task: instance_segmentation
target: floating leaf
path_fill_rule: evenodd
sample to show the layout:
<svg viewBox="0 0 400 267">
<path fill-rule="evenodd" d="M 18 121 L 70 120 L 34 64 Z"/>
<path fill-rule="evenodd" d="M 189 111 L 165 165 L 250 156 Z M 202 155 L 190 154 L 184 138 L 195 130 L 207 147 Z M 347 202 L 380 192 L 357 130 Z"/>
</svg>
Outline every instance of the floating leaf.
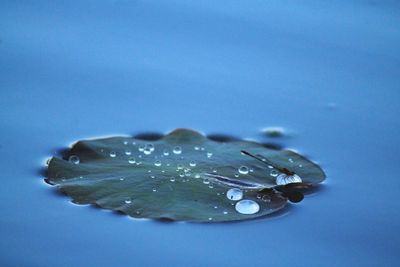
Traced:
<svg viewBox="0 0 400 267">
<path fill-rule="evenodd" d="M 323 181 L 326 176 L 318 166 L 301 156 L 291 151 L 269 149 L 255 142 L 237 140 L 224 142 L 214 141 L 194 131 L 183 129 L 178 129 L 159 139 L 151 141 L 124 137 L 115 137 L 103 139 L 79 141 L 68 151 L 63 159 L 54 157 L 49 161 L 47 182 L 58 187 L 63 192 L 72 197 L 74 203 L 83 204 L 94 204 L 103 208 L 122 212 L 132 217 L 207 222 L 231 221 L 249 219 L 266 215 L 281 209 L 286 205 L 288 199 L 292 195 L 295 200 L 299 199 L 298 193 L 289 194 L 299 188 L 303 189 Z M 282 174 L 289 175 L 294 174 L 302 178 L 300 183 L 284 185 L 276 183 L 277 176 Z"/>
</svg>

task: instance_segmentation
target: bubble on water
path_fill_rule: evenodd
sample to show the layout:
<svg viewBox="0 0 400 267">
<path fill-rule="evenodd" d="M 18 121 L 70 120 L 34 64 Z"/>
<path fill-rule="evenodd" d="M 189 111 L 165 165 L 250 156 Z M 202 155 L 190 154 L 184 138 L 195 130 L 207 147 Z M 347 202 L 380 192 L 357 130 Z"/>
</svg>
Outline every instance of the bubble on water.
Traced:
<svg viewBox="0 0 400 267">
<path fill-rule="evenodd" d="M 248 174 L 249 170 L 248 167 L 244 166 L 240 166 L 242 167 L 239 167 L 238 172 L 241 174 Z"/>
<path fill-rule="evenodd" d="M 196 162 L 194 161 L 192 161 L 188 164 L 192 167 L 195 167 L 196 166 Z"/>
<path fill-rule="evenodd" d="M 79 157 L 75 155 L 71 155 L 68 159 L 68 161 L 74 164 L 78 164 L 80 163 L 80 159 Z"/>
<path fill-rule="evenodd" d="M 154 165 L 158 167 L 162 165 L 161 161 L 160 160 L 156 160 L 154 163 Z"/>
<path fill-rule="evenodd" d="M 115 151 L 111 151 L 109 154 L 109 156 L 113 158 L 116 157 L 116 152 Z"/>
<path fill-rule="evenodd" d="M 169 156 L 170 151 L 169 153 L 169 151 L 165 149 L 163 152 L 164 157 L 165 156 Z"/>
<path fill-rule="evenodd" d="M 170 180 L 171 182 L 175 182 L 175 177 L 171 177 Z"/>
<path fill-rule="evenodd" d="M 133 153 L 129 150 L 125 150 L 125 154 L 127 155 L 131 155 Z"/>
<path fill-rule="evenodd" d="M 173 148 L 173 153 L 176 154 L 181 154 L 182 152 L 182 148 L 179 146 L 177 146 Z"/>
<path fill-rule="evenodd" d="M 276 180 L 276 184 L 279 185 L 284 185 L 292 183 L 302 183 L 302 179 L 297 174 L 289 175 L 283 173 L 278 176 L 277 176 Z"/>
<path fill-rule="evenodd" d="M 134 164 L 136 161 L 134 157 L 130 157 L 128 160 L 128 161 L 130 164 Z"/>
<path fill-rule="evenodd" d="M 140 144 L 138 148 L 139 151 L 142 152 L 144 151 L 145 145 L 144 144 Z"/>
<path fill-rule="evenodd" d="M 243 198 L 243 191 L 237 188 L 232 188 L 227 191 L 226 195 L 229 200 L 233 200 L 235 201 L 239 200 Z"/>
<path fill-rule="evenodd" d="M 131 204 L 132 201 L 130 199 L 126 199 L 124 202 L 127 204 Z"/>
<path fill-rule="evenodd" d="M 209 152 L 207 154 L 207 158 L 211 158 L 213 155 L 213 153 Z"/>
<path fill-rule="evenodd" d="M 210 184 L 210 183 L 209 179 L 204 179 L 203 182 L 205 184 Z"/>
<path fill-rule="evenodd" d="M 242 214 L 248 214 L 248 215 L 257 213 L 260 209 L 260 207 L 258 203 L 252 200 L 249 200 L 245 199 L 247 200 L 242 200 L 236 203 L 235 207 L 236 211 Z"/>
<path fill-rule="evenodd" d="M 278 172 L 277 170 L 271 170 L 270 172 L 270 176 L 275 177 L 277 177 L 279 173 Z"/>
</svg>

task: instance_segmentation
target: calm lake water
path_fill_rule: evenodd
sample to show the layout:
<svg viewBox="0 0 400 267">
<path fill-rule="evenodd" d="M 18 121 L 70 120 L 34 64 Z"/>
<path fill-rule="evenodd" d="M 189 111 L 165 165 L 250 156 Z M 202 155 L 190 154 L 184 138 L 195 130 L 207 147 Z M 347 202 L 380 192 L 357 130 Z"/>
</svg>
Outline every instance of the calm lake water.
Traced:
<svg viewBox="0 0 400 267">
<path fill-rule="evenodd" d="M 0 266 L 50 267 L 91 266 L 310 266 L 400 266 L 399 208 L 400 178 L 399 150 L 400 146 L 400 4 L 396 1 L 337 1 L 333 3 L 316 1 L 0 1 L 0 146 L 1 169 L 0 204 Z M 178 127 L 187 127 L 209 134 L 220 133 L 263 141 L 273 141 L 304 154 L 321 165 L 329 176 L 318 192 L 305 198 L 303 202 L 289 206 L 281 216 L 237 223 L 218 224 L 163 223 L 147 220 L 136 220 L 92 207 L 75 205 L 44 182 L 40 171 L 46 159 L 76 140 L 107 135 L 132 134 L 145 131 L 168 132 Z M 281 126 L 289 135 L 280 139 L 267 139 L 259 131 L 266 126 Z"/>
</svg>

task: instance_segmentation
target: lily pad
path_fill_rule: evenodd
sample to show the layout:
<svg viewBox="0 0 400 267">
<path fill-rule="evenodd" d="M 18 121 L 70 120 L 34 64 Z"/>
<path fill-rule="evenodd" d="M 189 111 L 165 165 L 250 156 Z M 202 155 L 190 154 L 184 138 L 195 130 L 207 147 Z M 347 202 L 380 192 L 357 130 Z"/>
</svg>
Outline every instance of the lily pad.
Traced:
<svg viewBox="0 0 400 267">
<path fill-rule="evenodd" d="M 255 142 L 238 140 L 223 142 L 214 141 L 194 131 L 185 129 L 178 129 L 157 140 L 151 141 L 125 137 L 114 137 L 102 139 L 79 141 L 68 151 L 63 159 L 54 157 L 49 161 L 47 182 L 71 197 L 74 203 L 83 204 L 94 204 L 103 208 L 122 212 L 133 217 L 202 222 L 217 222 L 249 219 L 266 215 L 278 211 L 286 205 L 292 191 L 298 192 L 297 188 L 303 189 L 321 182 L 326 178 L 320 167 L 298 154 L 288 150 L 273 150 Z M 288 185 L 277 183 L 277 177 L 283 174 L 288 175 L 295 174 L 302 179 L 290 181 Z M 286 181 L 281 176 L 279 181 Z"/>
</svg>

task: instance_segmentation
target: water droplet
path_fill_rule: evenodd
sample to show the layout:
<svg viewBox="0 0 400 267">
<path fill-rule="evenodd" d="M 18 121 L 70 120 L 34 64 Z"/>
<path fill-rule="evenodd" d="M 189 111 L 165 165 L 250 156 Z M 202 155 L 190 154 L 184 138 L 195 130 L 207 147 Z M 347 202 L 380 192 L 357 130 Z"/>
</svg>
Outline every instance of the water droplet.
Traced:
<svg viewBox="0 0 400 267">
<path fill-rule="evenodd" d="M 242 174 L 248 174 L 249 170 L 248 167 L 244 166 L 241 166 L 238 170 L 239 173 Z"/>
<path fill-rule="evenodd" d="M 170 180 L 171 182 L 175 182 L 175 177 L 171 177 Z"/>
<path fill-rule="evenodd" d="M 126 204 L 130 204 L 132 201 L 129 199 L 128 199 L 124 201 Z"/>
<path fill-rule="evenodd" d="M 129 150 L 125 150 L 125 154 L 127 155 L 131 155 L 131 151 Z"/>
<path fill-rule="evenodd" d="M 136 162 L 135 159 L 136 158 L 130 157 L 128 160 L 129 163 L 132 164 Z"/>
<path fill-rule="evenodd" d="M 147 149 L 151 151 L 149 152 L 153 152 L 155 149 L 154 145 L 152 143 L 148 143 L 147 145 L 146 143 L 145 150 L 147 147 Z"/>
<path fill-rule="evenodd" d="M 195 146 L 194 149 L 195 150 L 197 151 L 201 149 L 200 148 L 199 146 Z"/>
<path fill-rule="evenodd" d="M 214 206 L 214 209 L 218 209 L 218 206 Z"/>
<path fill-rule="evenodd" d="M 270 176 L 275 177 L 277 177 L 279 173 L 277 172 L 279 171 L 273 170 L 270 171 Z"/>
<path fill-rule="evenodd" d="M 203 151 L 206 149 L 203 147 L 201 147 L 200 150 Z"/>
<path fill-rule="evenodd" d="M 229 213 L 227 211 L 223 211 L 224 216 L 225 215 Z"/>
<path fill-rule="evenodd" d="M 284 185 L 292 183 L 301 183 L 302 181 L 302 179 L 296 174 L 292 175 L 288 175 L 283 173 L 278 176 L 277 176 L 276 180 L 276 184 L 279 185 Z"/>
<path fill-rule="evenodd" d="M 157 189 L 152 189 L 153 192 L 157 192 Z"/>
<path fill-rule="evenodd" d="M 237 178 L 240 176 L 237 174 L 233 175 Z"/>
<path fill-rule="evenodd" d="M 200 174 L 195 174 L 196 175 L 193 177 L 197 179 L 201 177 Z"/>
<path fill-rule="evenodd" d="M 151 148 L 150 148 L 146 146 L 143 151 L 144 154 L 146 155 L 150 155 L 152 152 Z"/>
<path fill-rule="evenodd" d="M 211 189 L 215 188 L 214 187 L 214 185 L 213 184 L 209 184 L 208 188 L 209 187 Z"/>
<path fill-rule="evenodd" d="M 253 214 L 257 213 L 260 209 L 260 207 L 258 203 L 252 200 L 242 200 L 238 202 L 237 202 L 235 206 L 236 211 L 242 214 Z"/>
<path fill-rule="evenodd" d="M 128 144 L 128 141 L 123 141 L 123 144 L 126 145 Z"/>
<path fill-rule="evenodd" d="M 209 184 L 210 182 L 208 179 L 204 179 L 203 182 L 205 184 Z"/>
<path fill-rule="evenodd" d="M 184 172 L 183 172 L 179 173 L 180 178 L 181 177 L 184 177 L 185 176 Z"/>
<path fill-rule="evenodd" d="M 71 155 L 68 160 L 70 162 L 74 164 L 78 164 L 80 163 L 80 159 L 79 157 L 75 155 Z"/>
<path fill-rule="evenodd" d="M 154 179 L 156 177 L 153 175 L 151 175 L 150 178 Z"/>
<path fill-rule="evenodd" d="M 139 145 L 138 150 L 141 152 L 145 151 L 144 150 L 145 146 L 146 145 L 143 144 Z"/>
<path fill-rule="evenodd" d="M 217 173 L 217 170 L 215 169 L 211 172 L 216 173 Z"/>
<path fill-rule="evenodd" d="M 164 157 L 165 156 L 168 156 L 169 155 L 169 151 L 165 149 L 163 152 Z"/>
<path fill-rule="evenodd" d="M 158 167 L 162 165 L 161 161 L 160 160 L 156 160 L 154 164 L 154 165 Z"/>
<path fill-rule="evenodd" d="M 211 217 L 209 217 L 208 220 L 211 221 L 214 219 Z"/>
<path fill-rule="evenodd" d="M 229 200 L 233 200 L 235 201 L 239 200 L 243 198 L 243 191 L 237 188 L 232 188 L 227 191 L 226 195 Z"/>
<path fill-rule="evenodd" d="M 270 202 L 271 200 L 270 196 L 266 195 L 263 195 L 261 199 L 262 199 L 262 201 L 266 202 Z"/>
<path fill-rule="evenodd" d="M 173 153 L 176 154 L 181 154 L 182 152 L 182 148 L 179 146 L 177 146 L 173 148 Z"/>
<path fill-rule="evenodd" d="M 124 178 L 119 178 L 120 181 L 124 181 Z"/>
<path fill-rule="evenodd" d="M 273 169 L 274 167 L 270 165 L 268 165 L 269 170 L 270 169 Z"/>
<path fill-rule="evenodd" d="M 111 151 L 109 154 L 109 156 L 113 158 L 116 157 L 116 152 L 115 151 Z"/>
<path fill-rule="evenodd" d="M 185 167 L 184 166 L 183 164 L 177 164 L 177 170 L 181 170 Z"/>
<path fill-rule="evenodd" d="M 292 163 L 295 161 L 291 158 L 288 158 L 288 161 Z"/>
<path fill-rule="evenodd" d="M 302 168 L 304 166 L 301 164 L 299 164 L 298 167 Z"/>
<path fill-rule="evenodd" d="M 209 157 L 210 159 L 213 155 L 213 153 L 209 152 L 207 154 L 208 159 Z"/>
<path fill-rule="evenodd" d="M 192 167 L 195 167 L 196 166 L 196 162 L 194 161 L 192 161 L 188 164 Z"/>
</svg>

